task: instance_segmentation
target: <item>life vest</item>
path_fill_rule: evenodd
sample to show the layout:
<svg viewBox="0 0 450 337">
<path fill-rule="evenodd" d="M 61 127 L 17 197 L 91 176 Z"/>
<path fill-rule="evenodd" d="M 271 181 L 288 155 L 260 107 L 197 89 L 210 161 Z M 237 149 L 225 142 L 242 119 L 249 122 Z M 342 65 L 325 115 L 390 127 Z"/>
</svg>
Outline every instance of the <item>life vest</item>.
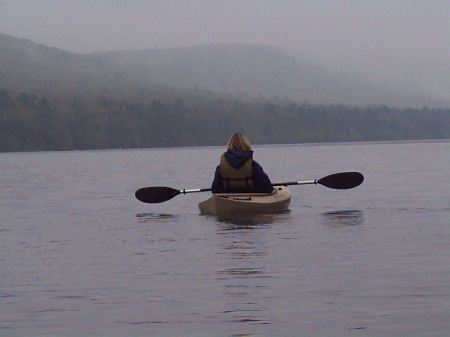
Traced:
<svg viewBox="0 0 450 337">
<path fill-rule="evenodd" d="M 238 189 L 253 188 L 254 186 L 252 176 L 252 167 L 253 159 L 249 158 L 238 170 L 229 164 L 224 155 L 222 155 L 220 159 L 220 173 L 223 181 L 223 185 L 225 189 Z"/>
</svg>

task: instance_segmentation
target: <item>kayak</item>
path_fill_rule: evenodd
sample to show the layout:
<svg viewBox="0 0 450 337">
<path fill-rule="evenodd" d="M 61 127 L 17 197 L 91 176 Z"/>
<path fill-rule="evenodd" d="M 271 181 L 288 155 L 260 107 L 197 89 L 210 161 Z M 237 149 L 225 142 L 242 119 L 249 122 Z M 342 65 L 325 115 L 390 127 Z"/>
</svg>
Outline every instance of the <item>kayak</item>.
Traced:
<svg viewBox="0 0 450 337">
<path fill-rule="evenodd" d="M 241 193 L 215 194 L 199 204 L 200 213 L 206 215 L 237 214 L 253 214 L 278 213 L 287 210 L 291 200 L 292 194 L 286 186 L 277 186 L 272 193 Z"/>
</svg>

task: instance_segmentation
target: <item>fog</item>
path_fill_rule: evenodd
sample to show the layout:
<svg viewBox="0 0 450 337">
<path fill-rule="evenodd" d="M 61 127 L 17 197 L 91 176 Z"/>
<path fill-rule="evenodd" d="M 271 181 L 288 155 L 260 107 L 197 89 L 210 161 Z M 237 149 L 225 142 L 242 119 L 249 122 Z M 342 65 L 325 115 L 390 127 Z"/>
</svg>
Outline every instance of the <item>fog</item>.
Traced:
<svg viewBox="0 0 450 337">
<path fill-rule="evenodd" d="M 182 0 L 82 0 L 72 1 L 50 0 L 0 0 L 0 32 L 18 37 L 28 38 L 40 43 L 80 53 L 119 49 L 162 48 L 213 42 L 244 42 L 273 45 L 291 48 L 303 53 L 334 55 L 412 56 L 450 58 L 450 2 L 443 0 L 407 0 L 379 0 L 375 1 L 353 0 L 315 1 L 307 0 L 229 0 L 225 1 L 209 0 L 186 1 Z"/>
<path fill-rule="evenodd" d="M 450 72 L 450 0 L 379 0 L 375 1 L 365 0 L 229 0 L 225 1 L 211 0 L 81 0 L 73 1 L 51 0 L 0 0 L 0 32 L 73 52 L 82 53 L 122 49 L 144 49 L 165 48 L 208 43 L 239 42 L 270 45 L 282 47 L 327 65 L 332 70 L 338 69 L 350 76 L 364 75 L 377 84 L 388 86 L 403 86 L 422 91 L 427 91 L 436 96 L 448 95 Z"/>
</svg>

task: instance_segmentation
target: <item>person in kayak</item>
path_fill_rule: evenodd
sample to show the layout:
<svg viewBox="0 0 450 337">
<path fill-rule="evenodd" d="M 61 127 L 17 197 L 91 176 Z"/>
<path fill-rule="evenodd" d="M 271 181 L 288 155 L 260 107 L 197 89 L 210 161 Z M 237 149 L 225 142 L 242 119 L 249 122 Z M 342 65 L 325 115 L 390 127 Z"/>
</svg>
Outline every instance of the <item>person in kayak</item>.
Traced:
<svg viewBox="0 0 450 337">
<path fill-rule="evenodd" d="M 220 157 L 220 165 L 217 166 L 211 189 L 213 193 L 239 193 L 244 192 L 271 193 L 273 190 L 273 186 L 268 176 L 264 171 L 260 164 L 253 160 L 253 153 L 250 142 L 246 136 L 240 133 L 237 133 L 231 136 L 227 144 L 227 151 Z"/>
</svg>

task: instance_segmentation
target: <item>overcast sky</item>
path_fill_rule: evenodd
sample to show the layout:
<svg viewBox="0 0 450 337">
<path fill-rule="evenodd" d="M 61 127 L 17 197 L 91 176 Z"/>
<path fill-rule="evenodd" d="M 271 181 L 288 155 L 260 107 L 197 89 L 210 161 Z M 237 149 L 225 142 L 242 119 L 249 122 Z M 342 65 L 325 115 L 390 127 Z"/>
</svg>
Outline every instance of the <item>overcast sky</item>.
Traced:
<svg viewBox="0 0 450 337">
<path fill-rule="evenodd" d="M 431 57 L 450 58 L 450 0 L 243 0 L 48 0 L 0 0 L 0 32 L 28 39 L 50 46 L 81 53 L 120 49 L 135 49 L 162 48 L 216 42 L 245 42 L 286 47 L 308 54 L 339 55 L 421 56 Z"/>
</svg>

